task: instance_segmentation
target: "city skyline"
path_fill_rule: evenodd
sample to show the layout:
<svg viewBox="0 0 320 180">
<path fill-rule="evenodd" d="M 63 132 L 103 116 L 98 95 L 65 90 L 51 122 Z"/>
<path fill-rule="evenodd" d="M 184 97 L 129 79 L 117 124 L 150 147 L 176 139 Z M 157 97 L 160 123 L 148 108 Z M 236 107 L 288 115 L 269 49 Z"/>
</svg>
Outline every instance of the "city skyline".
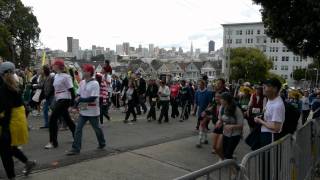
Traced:
<svg viewBox="0 0 320 180">
<path fill-rule="evenodd" d="M 144 47 L 154 44 L 162 48 L 181 47 L 185 50 L 189 50 L 191 41 L 194 47 L 206 51 L 210 39 L 216 41 L 216 49 L 222 47 L 222 35 L 223 33 L 221 24 L 233 22 L 252 22 L 261 21 L 261 16 L 259 12 L 260 7 L 252 4 L 252 0 L 242 0 L 238 1 L 232 0 L 220 1 L 204 0 L 200 1 L 192 0 L 168 0 L 160 1 L 156 0 L 150 1 L 146 0 L 130 1 L 126 0 L 112 1 L 106 1 L 92 0 L 89 5 L 86 1 L 77 1 L 73 0 L 65 1 L 60 0 L 52 1 L 22 0 L 25 5 L 33 7 L 33 12 L 37 16 L 41 30 L 40 39 L 44 46 L 53 49 L 59 49 L 67 51 L 65 40 L 67 36 L 75 37 L 80 40 L 80 45 L 81 49 L 90 49 L 92 45 L 96 45 L 110 48 L 115 50 L 117 44 L 129 41 L 132 46 L 136 47 L 140 44 Z"/>
</svg>

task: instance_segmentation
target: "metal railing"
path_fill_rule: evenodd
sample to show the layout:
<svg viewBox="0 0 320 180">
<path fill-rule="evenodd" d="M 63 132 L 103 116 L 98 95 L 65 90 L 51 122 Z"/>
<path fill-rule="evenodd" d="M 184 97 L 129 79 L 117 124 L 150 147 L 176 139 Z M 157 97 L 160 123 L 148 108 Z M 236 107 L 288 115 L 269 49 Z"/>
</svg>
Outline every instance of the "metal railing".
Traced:
<svg viewBox="0 0 320 180">
<path fill-rule="evenodd" d="M 195 180 L 199 179 L 212 180 L 233 180 L 237 178 L 239 174 L 240 170 L 240 166 L 238 164 L 235 160 L 226 160 L 221 162 L 207 167 L 194 172 L 190 173 L 186 175 L 175 179 L 176 180 Z"/>
<path fill-rule="evenodd" d="M 243 180 L 305 180 L 314 179 L 314 172 L 316 167 L 320 162 L 320 119 L 307 122 L 304 126 L 298 129 L 294 135 L 288 135 L 277 141 L 258 150 L 248 153 L 242 160 L 241 164 L 237 164 L 237 162 L 233 160 L 227 160 L 219 163 L 188 174 L 174 180 L 194 180 L 198 179 L 217 180 L 223 179 L 224 180 L 232 179 Z"/>
</svg>

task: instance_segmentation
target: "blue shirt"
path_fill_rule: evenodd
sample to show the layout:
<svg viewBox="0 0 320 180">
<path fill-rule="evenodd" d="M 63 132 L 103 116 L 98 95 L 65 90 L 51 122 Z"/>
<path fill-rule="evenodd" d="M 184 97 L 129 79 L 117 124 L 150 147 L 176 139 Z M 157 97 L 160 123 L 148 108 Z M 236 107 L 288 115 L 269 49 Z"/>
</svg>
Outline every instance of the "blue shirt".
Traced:
<svg viewBox="0 0 320 180">
<path fill-rule="evenodd" d="M 202 91 L 199 88 L 195 94 L 195 103 L 198 107 L 198 118 L 202 117 L 201 116 L 201 113 L 207 108 L 209 104 L 212 100 L 213 96 L 212 91 L 209 91 L 206 89 Z"/>
</svg>

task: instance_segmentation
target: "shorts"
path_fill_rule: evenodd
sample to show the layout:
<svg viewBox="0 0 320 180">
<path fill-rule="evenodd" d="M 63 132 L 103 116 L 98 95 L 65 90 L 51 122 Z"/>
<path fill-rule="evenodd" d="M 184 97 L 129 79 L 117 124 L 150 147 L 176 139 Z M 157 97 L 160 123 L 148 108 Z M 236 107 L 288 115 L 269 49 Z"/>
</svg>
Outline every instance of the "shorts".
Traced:
<svg viewBox="0 0 320 180">
<path fill-rule="evenodd" d="M 214 128 L 213 133 L 218 134 L 223 134 L 223 126 L 219 128 Z"/>
</svg>

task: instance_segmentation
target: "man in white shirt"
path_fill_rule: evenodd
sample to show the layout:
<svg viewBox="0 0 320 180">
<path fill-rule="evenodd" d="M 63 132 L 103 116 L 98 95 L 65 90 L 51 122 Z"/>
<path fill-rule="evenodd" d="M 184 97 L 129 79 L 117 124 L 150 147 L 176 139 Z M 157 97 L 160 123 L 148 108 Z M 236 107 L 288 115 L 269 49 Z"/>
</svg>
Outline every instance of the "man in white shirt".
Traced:
<svg viewBox="0 0 320 180">
<path fill-rule="evenodd" d="M 81 81 L 77 99 L 76 100 L 76 106 L 79 106 L 80 112 L 78 123 L 76 127 L 75 135 L 73 144 L 71 150 L 66 155 L 76 155 L 80 153 L 81 148 L 82 134 L 82 130 L 87 121 L 89 121 L 95 132 L 99 143 L 98 149 L 103 149 L 106 143 L 104 138 L 104 134 L 99 124 L 100 107 L 99 104 L 100 89 L 99 84 L 93 77 L 94 73 L 94 69 L 92 65 L 86 64 L 83 68 L 84 75 L 84 79 L 85 80 Z"/>
<path fill-rule="evenodd" d="M 279 94 L 282 85 L 280 81 L 278 79 L 274 78 L 273 79 L 267 80 L 264 84 L 264 92 L 267 98 L 268 98 L 268 102 L 267 102 L 264 114 L 264 120 L 260 118 L 255 118 L 255 122 L 262 125 L 261 130 L 261 134 L 260 143 L 261 147 L 265 146 L 273 142 L 274 140 L 274 135 L 281 132 L 283 123 L 284 123 L 285 117 L 285 106 L 283 101 Z"/>
</svg>

